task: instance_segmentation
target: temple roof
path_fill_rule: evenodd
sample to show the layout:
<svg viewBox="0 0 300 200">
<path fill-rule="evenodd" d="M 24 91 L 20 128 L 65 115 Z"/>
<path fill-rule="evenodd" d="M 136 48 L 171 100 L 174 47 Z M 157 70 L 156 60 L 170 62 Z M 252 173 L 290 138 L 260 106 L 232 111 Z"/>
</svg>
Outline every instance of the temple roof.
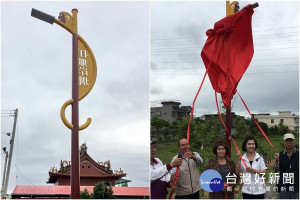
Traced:
<svg viewBox="0 0 300 200">
<path fill-rule="evenodd" d="M 118 179 L 127 175 L 127 174 L 122 172 L 121 168 L 120 170 L 115 170 L 115 174 L 111 169 L 110 162 L 109 160 L 105 162 L 97 162 L 95 161 L 88 155 L 86 146 L 85 149 L 81 147 L 80 154 L 80 177 L 89 178 L 113 178 L 114 180 Z M 48 183 L 55 183 L 59 177 L 70 177 L 71 171 L 71 162 L 65 161 L 61 161 L 60 168 L 58 171 L 54 166 L 49 172 L 49 178 L 47 182 Z M 84 149 L 83 151 L 81 150 Z"/>
<path fill-rule="evenodd" d="M 69 186 L 33 186 L 17 185 L 14 189 L 12 193 L 12 196 L 21 195 L 25 196 L 26 195 L 32 196 L 37 195 L 45 195 L 49 196 L 58 195 L 70 195 L 71 193 L 71 187 Z M 112 188 L 116 197 L 121 196 L 141 196 L 141 197 L 145 196 L 149 196 L 150 190 L 149 192 L 149 187 L 115 187 L 113 186 Z M 80 186 L 80 190 L 83 191 L 86 187 L 90 193 L 93 192 L 93 187 L 95 186 Z"/>
</svg>

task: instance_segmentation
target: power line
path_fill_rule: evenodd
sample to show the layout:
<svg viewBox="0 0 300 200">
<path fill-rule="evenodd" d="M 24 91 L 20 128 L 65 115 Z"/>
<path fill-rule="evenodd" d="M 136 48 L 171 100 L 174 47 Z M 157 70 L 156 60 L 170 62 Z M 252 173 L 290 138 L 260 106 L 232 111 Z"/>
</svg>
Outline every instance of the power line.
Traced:
<svg viewBox="0 0 300 200">
<path fill-rule="evenodd" d="M 168 49 L 170 48 L 166 49 L 155 49 L 150 52 L 156 53 L 161 52 L 173 53 L 182 52 L 192 51 L 201 50 L 203 49 L 200 47 L 194 47 L 190 48 L 191 47 L 187 48 L 178 48 Z M 298 48 L 298 46 L 295 47 L 291 46 L 285 47 L 279 46 L 281 47 L 274 47 L 270 50 L 274 49 L 285 48 Z M 266 45 L 257 45 L 253 47 L 255 48 L 257 46 L 262 46 L 266 47 Z M 256 50 L 256 51 L 263 50 L 259 48 L 257 49 Z M 271 46 L 270 44 L 269 46 Z M 155 55 L 154 53 L 153 55 Z"/>
<path fill-rule="evenodd" d="M 289 48 L 294 49 L 295 48 L 299 49 L 299 46 L 295 46 L 297 47 L 285 47 L 279 48 L 265 49 L 257 49 L 254 51 L 261 51 L 268 50 L 281 49 L 291 49 Z"/>
<path fill-rule="evenodd" d="M 299 74 L 299 71 L 283 71 L 281 72 L 253 72 L 245 73 L 245 75 L 256 74 L 274 74 L 287 73 L 291 73 L 298 72 Z M 152 73 L 151 75 L 181 75 L 179 76 L 186 75 L 205 75 L 203 74 L 194 74 L 196 73 L 190 74 L 178 74 L 180 73 L 174 74 L 160 74 L 154 73 L 154 74 Z"/>
<path fill-rule="evenodd" d="M 261 65 L 263 66 L 253 65 L 254 66 L 250 65 L 248 68 L 248 69 L 255 68 L 259 68 L 257 67 L 261 68 L 268 67 L 280 66 L 284 67 L 289 65 L 293 66 L 297 66 L 300 64 L 279 64 L 277 65 Z M 155 67 L 151 67 L 151 69 L 164 69 L 162 70 L 169 69 L 189 69 L 200 70 L 200 68 L 190 67 L 170 67 L 166 68 L 160 67 L 162 68 Z"/>
<path fill-rule="evenodd" d="M 200 55 L 201 53 L 202 52 L 198 52 L 196 53 L 174 53 L 162 54 L 158 54 L 154 53 L 156 54 L 150 54 L 153 55 L 157 56 L 172 55 Z M 267 50 L 282 49 L 291 49 L 298 48 L 296 49 L 300 48 L 298 46 L 296 47 L 283 47 L 279 48 L 265 49 L 257 49 L 254 51 L 262 51 Z"/>
<path fill-rule="evenodd" d="M 176 37 L 170 38 L 160 38 L 156 39 L 151 38 L 151 42 L 159 40 L 159 41 L 164 40 L 168 40 L 181 39 L 198 38 L 196 39 L 201 38 L 207 38 L 206 34 L 205 33 L 205 32 L 201 33 L 200 33 L 192 35 L 180 35 Z M 256 32 L 265 32 L 269 33 L 270 30 L 276 30 L 287 29 L 287 27 L 283 27 L 279 28 L 273 29 L 268 29 L 257 31 L 253 31 L 253 35 L 255 35 Z M 299 33 L 297 30 L 296 32 L 280 33 L 276 34 L 276 33 L 274 34 L 260 35 L 254 36 L 256 37 L 266 36 L 275 35 L 288 34 L 295 33 Z M 296 28 L 300 27 L 298 26 L 296 27 L 294 28 Z M 290 26 L 289 28 L 291 28 Z M 166 35 L 165 37 L 167 37 Z M 173 34 L 172 35 L 173 37 Z"/>
<path fill-rule="evenodd" d="M 167 43 L 165 42 L 152 42 L 151 40 L 151 46 L 174 46 L 181 45 L 179 46 L 186 45 L 193 45 L 197 44 L 203 46 L 206 41 L 202 40 L 203 41 L 195 41 L 190 40 L 186 41 L 175 41 Z M 284 34 L 280 35 L 276 34 L 278 35 L 272 36 L 263 35 L 267 37 L 255 37 L 254 40 L 254 45 L 259 44 L 265 44 L 263 43 L 256 42 L 262 39 L 278 38 L 279 37 L 284 38 L 294 36 L 298 36 L 298 34 L 294 34 L 290 35 Z M 282 41 L 278 41 L 278 43 L 281 42 L 283 43 L 291 41 L 292 40 L 284 40 Z M 294 41 L 293 39 L 292 41 Z M 275 43 L 274 41 L 273 43 Z M 297 39 L 298 41 L 298 38 Z"/>
<path fill-rule="evenodd" d="M 168 47 L 156 48 L 151 48 L 151 52 L 152 51 L 156 52 L 154 51 L 169 50 L 178 50 L 195 49 L 202 49 L 204 42 L 202 43 L 197 43 L 198 45 L 194 46 L 190 46 L 186 47 L 187 46 L 180 45 L 181 48 L 177 47 L 170 47 L 170 45 L 166 46 Z M 257 43 L 255 41 L 254 46 L 259 46 L 272 45 L 283 44 L 283 45 L 292 43 L 293 44 L 298 42 L 300 40 L 290 40 L 286 41 L 271 42 L 267 42 Z M 188 43 L 190 44 L 185 44 L 188 45 L 192 45 L 195 43 Z M 153 46 L 157 46 L 159 45 L 155 45 Z M 173 46 L 175 46 L 174 44 Z M 201 47 L 200 45 L 201 44 Z"/>
<path fill-rule="evenodd" d="M 214 26 L 214 22 L 213 24 L 209 24 L 197 26 L 181 27 L 172 28 L 163 30 L 157 30 L 151 31 L 151 34 L 156 33 L 166 32 L 180 30 L 187 30 L 199 28 L 206 27 L 212 27 Z M 282 16 L 286 15 L 290 15 L 291 14 L 287 14 L 281 13 L 280 15 L 276 15 L 268 16 L 263 17 L 255 18 L 255 21 L 261 21 L 261 20 L 266 18 L 270 18 L 274 19 L 274 16 L 280 16 L 280 19 L 282 19 Z M 283 23 L 286 21 L 283 21 L 282 24 L 286 24 L 285 25 L 289 23 L 285 22 L 287 23 Z M 286 27 L 284 28 L 288 28 L 290 27 Z M 217 21 L 217 19 L 214 20 Z M 295 27 L 297 27 L 296 25 Z"/>
<path fill-rule="evenodd" d="M 151 41 L 162 40 L 180 39 L 193 38 L 197 38 L 201 37 L 202 38 L 207 37 L 205 33 L 207 31 L 202 32 L 194 31 L 199 33 L 193 35 L 189 34 L 181 34 L 176 36 L 178 37 L 170 38 L 166 38 L 164 37 L 174 36 L 173 32 L 171 35 L 165 35 L 161 38 L 153 38 L 153 36 L 151 36 Z M 269 33 L 271 31 L 278 30 L 283 30 L 290 29 L 292 28 L 297 30 L 300 27 L 298 26 L 294 26 L 290 27 L 286 27 L 274 28 L 269 29 L 257 30 L 252 31 L 253 35 L 255 35 L 255 33 L 261 32 L 265 32 Z M 279 33 L 282 34 L 287 34 L 285 33 Z M 294 33 L 298 33 L 296 32 L 291 32 Z M 268 35 L 269 36 L 271 34 L 268 34 Z M 263 35 L 258 35 L 261 36 Z M 158 37 L 157 35 L 156 37 Z"/>
<path fill-rule="evenodd" d="M 16 167 L 17 171 L 19 171 L 20 174 L 24 177 L 27 182 L 34 186 L 34 184 L 29 180 L 30 179 L 26 177 L 16 165 L 13 161 L 13 165 Z M 47 193 L 49 192 L 43 190 L 39 188 L 34 188 L 46 194 L 50 194 L 52 193 Z"/>
<path fill-rule="evenodd" d="M 297 57 L 293 57 L 295 58 L 272 58 L 258 59 L 251 60 L 254 62 L 254 61 L 258 61 L 273 60 L 279 60 L 294 59 L 298 59 L 296 60 L 300 59 Z M 152 61 L 151 63 L 202 63 L 204 62 L 200 61 L 202 62 L 198 61 L 191 61 L 181 62 L 183 61 L 178 62 L 177 60 L 177 62 L 173 61 L 175 62 L 171 61 L 171 62 L 170 61 L 166 62 L 167 61 L 159 62 Z"/>
<path fill-rule="evenodd" d="M 13 165 L 16 167 L 17 171 L 19 171 L 22 176 L 32 185 L 34 185 L 21 171 L 15 163 L 13 161 Z"/>
</svg>

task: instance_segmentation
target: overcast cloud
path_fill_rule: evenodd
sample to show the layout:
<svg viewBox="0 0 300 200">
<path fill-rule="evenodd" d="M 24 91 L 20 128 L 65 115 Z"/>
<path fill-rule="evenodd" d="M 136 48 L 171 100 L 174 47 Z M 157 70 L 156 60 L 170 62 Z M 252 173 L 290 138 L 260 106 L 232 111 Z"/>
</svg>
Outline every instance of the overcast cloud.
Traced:
<svg viewBox="0 0 300 200">
<path fill-rule="evenodd" d="M 72 35 L 56 24 L 51 25 L 35 18 L 31 17 L 31 9 L 34 8 L 57 17 L 62 10 L 70 13 L 73 8 L 78 8 L 78 32 L 90 46 L 95 56 L 98 69 L 96 82 L 93 88 L 87 96 L 79 102 L 80 125 L 84 123 L 88 117 L 92 117 L 92 123 L 88 128 L 80 132 L 80 144 L 86 141 L 89 155 L 96 161 L 102 161 L 110 160 L 112 169 L 121 169 L 128 175 L 124 178 L 132 181 L 128 186 L 136 186 L 145 187 L 149 186 L 149 140 L 150 136 L 149 99 L 149 3 L 144 2 L 7 2 L 1 2 L 1 87 L 2 91 L 1 98 L 2 121 L 1 130 L 1 146 L 9 147 L 9 137 L 4 134 L 12 131 L 13 117 L 6 117 L 7 110 L 18 108 L 19 113 L 16 139 L 8 191 L 9 194 L 16 185 L 46 185 L 49 169 L 54 166 L 59 168 L 60 160 L 71 160 L 71 132 L 62 122 L 60 116 L 60 107 L 71 98 Z M 71 122 L 71 110 L 68 106 L 66 117 Z M 2 154 L 2 166 L 4 165 L 4 154 Z"/>
<path fill-rule="evenodd" d="M 196 2 L 151 2 L 151 100 L 152 106 L 159 106 L 160 101 L 171 99 L 178 100 L 184 105 L 191 105 L 205 73 L 205 69 L 200 54 L 206 40 L 206 30 L 212 28 L 215 22 L 225 17 L 225 1 L 202 1 Z M 259 1 L 259 7 L 255 9 L 252 21 L 252 27 L 255 52 L 251 64 L 242 78 L 237 88 L 252 113 L 267 113 L 278 114 L 277 111 L 289 111 L 299 114 L 299 1 Z M 214 91 L 207 76 L 195 105 L 195 116 L 206 114 L 217 113 Z M 232 111 L 245 116 L 249 116 L 240 99 L 235 96 L 232 105 Z M 250 2 L 241 1 L 239 6 L 243 7 Z M 220 94 L 217 100 L 221 101 Z"/>
</svg>

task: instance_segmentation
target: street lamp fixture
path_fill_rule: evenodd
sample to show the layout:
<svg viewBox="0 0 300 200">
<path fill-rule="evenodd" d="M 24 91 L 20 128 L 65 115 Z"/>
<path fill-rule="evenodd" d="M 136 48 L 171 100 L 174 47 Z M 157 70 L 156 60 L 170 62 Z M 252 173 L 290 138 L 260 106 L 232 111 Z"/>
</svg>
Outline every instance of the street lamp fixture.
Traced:
<svg viewBox="0 0 300 200">
<path fill-rule="evenodd" d="M 46 22 L 52 24 L 54 23 L 55 19 L 55 17 L 40 11 L 33 8 L 31 14 L 31 16 Z"/>
</svg>

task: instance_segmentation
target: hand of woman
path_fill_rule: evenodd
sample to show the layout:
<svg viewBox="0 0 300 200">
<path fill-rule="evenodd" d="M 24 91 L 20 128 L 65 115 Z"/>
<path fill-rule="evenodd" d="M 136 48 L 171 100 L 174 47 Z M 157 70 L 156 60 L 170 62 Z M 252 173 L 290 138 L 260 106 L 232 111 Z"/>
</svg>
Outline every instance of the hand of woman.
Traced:
<svg viewBox="0 0 300 200">
<path fill-rule="evenodd" d="M 174 172 L 171 176 L 171 182 L 174 183 L 175 179 L 175 174 Z"/>
<path fill-rule="evenodd" d="M 172 184 L 171 189 L 174 193 L 175 191 L 176 185 Z"/>
<path fill-rule="evenodd" d="M 274 156 L 277 161 L 279 159 L 279 155 L 276 151 L 274 155 Z"/>
<path fill-rule="evenodd" d="M 225 192 L 227 192 L 227 186 L 229 185 L 225 184 L 224 183 L 224 187 L 222 191 Z"/>
<path fill-rule="evenodd" d="M 241 152 L 239 151 L 237 151 L 237 155 L 240 160 L 241 158 Z"/>
<path fill-rule="evenodd" d="M 249 167 L 246 168 L 247 172 L 250 172 L 255 173 L 255 170 L 251 167 L 247 166 Z"/>
</svg>

